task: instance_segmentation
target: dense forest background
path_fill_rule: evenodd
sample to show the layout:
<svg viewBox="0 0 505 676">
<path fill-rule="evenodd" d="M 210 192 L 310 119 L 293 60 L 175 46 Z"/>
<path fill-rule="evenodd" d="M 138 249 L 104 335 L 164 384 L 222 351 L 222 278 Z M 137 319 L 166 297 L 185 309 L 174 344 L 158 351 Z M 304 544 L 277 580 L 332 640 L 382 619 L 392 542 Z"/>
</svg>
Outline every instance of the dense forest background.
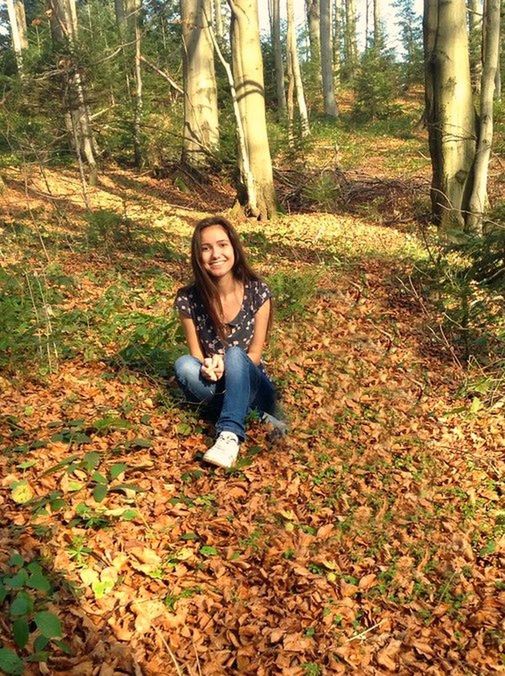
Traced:
<svg viewBox="0 0 505 676">
<path fill-rule="evenodd" d="M 260 33 L 256 0 L 8 0 L 0 6 L 0 206 L 0 669 L 6 673 L 141 674 L 222 674 L 447 673 L 492 674 L 502 669 L 504 514 L 503 510 L 505 222 L 504 6 L 497 0 L 426 0 L 422 9 L 410 1 L 270 0 L 261 7 L 265 25 Z M 290 420 L 291 433 L 275 447 L 253 418 L 238 466 L 229 472 L 208 469 L 199 461 L 212 431 L 207 421 L 180 401 L 170 365 L 186 348 L 172 305 L 177 288 L 189 280 L 189 243 L 195 222 L 209 213 L 225 213 L 237 226 L 253 264 L 273 289 L 277 310 L 266 357 Z"/>
</svg>

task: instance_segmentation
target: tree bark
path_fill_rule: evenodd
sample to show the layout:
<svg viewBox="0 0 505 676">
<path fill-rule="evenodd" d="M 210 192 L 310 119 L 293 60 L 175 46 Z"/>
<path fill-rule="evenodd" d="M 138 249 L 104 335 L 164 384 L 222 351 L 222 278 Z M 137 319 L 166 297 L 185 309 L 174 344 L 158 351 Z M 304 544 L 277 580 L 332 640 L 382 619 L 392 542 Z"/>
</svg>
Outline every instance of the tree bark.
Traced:
<svg viewBox="0 0 505 676">
<path fill-rule="evenodd" d="M 243 156 L 240 160 L 240 166 L 244 187 L 251 182 L 254 187 L 253 195 L 249 189 L 245 199 L 246 212 L 260 220 L 267 219 L 276 213 L 276 205 L 271 158 L 267 133 L 264 91 L 263 68 L 259 36 L 258 10 L 256 0 L 227 0 L 231 10 L 231 38 L 233 74 L 241 123 L 244 135 L 244 150 L 248 158 L 250 176 L 245 175 Z"/>
<path fill-rule="evenodd" d="M 488 170 L 492 144 L 493 132 L 493 102 L 495 86 L 495 80 L 499 59 L 500 9 L 500 0 L 485 0 L 484 26 L 483 63 L 478 142 L 474 171 L 473 189 L 471 196 L 467 224 L 470 228 L 480 232 L 482 228 L 483 216 L 487 206 L 487 190 Z"/>
<path fill-rule="evenodd" d="M 334 0 L 333 4 L 332 19 L 332 30 L 333 32 L 332 37 L 333 53 L 334 75 L 334 79 L 337 84 L 340 84 L 341 62 L 342 23 L 341 18 L 341 0 Z"/>
<path fill-rule="evenodd" d="M 470 67 L 471 71 L 472 87 L 476 93 L 480 93 L 481 88 L 482 66 L 482 44 L 483 34 L 482 36 L 483 26 L 482 15 L 483 9 L 480 0 L 468 0 L 469 28 Z"/>
<path fill-rule="evenodd" d="M 379 0 L 373 0 L 373 42 L 375 47 L 379 46 L 381 39 L 381 26 L 380 9 Z"/>
<path fill-rule="evenodd" d="M 24 5 L 22 0 L 7 0 L 7 7 L 11 31 L 12 42 L 19 74 L 23 75 L 23 60 L 22 53 L 28 46 L 26 20 Z"/>
<path fill-rule="evenodd" d="M 466 11 L 464 0 L 447 0 L 440 4 L 438 0 L 425 0 L 424 31 L 426 78 L 426 111 L 433 173 L 431 192 L 433 216 L 442 228 L 454 226 L 463 228 L 471 190 L 476 143 L 475 132 L 475 112 L 473 107 L 468 48 L 468 37 L 466 23 Z"/>
<path fill-rule="evenodd" d="M 214 14 L 215 32 L 219 42 L 221 43 L 224 38 L 223 20 L 222 11 L 221 0 L 213 0 L 214 10 Z"/>
<path fill-rule="evenodd" d="M 280 24 L 280 0 L 272 0 L 271 7 L 271 19 L 272 37 L 275 67 L 276 85 L 277 103 L 279 116 L 282 117 L 286 114 L 286 100 L 284 80 L 284 68 L 282 50 Z"/>
<path fill-rule="evenodd" d="M 320 27 L 319 0 L 305 0 L 306 4 L 306 10 L 308 27 L 310 50 L 310 60 L 314 72 L 317 73 L 318 78 L 320 78 L 320 62 L 321 56 Z"/>
<path fill-rule="evenodd" d="M 184 88 L 184 112 L 183 161 L 194 167 L 203 167 L 209 164 L 209 160 L 219 143 L 219 130 L 217 100 L 217 91 L 214 61 L 214 49 L 210 33 L 211 29 L 212 5 L 210 0 L 181 0 L 182 36 Z"/>
<path fill-rule="evenodd" d="M 300 120 L 301 137 L 306 137 L 310 132 L 307 109 L 305 99 L 297 48 L 295 29 L 293 0 L 286 0 L 287 16 L 287 50 L 289 55 L 290 75 L 293 80 Z"/>
<path fill-rule="evenodd" d="M 356 28 L 357 21 L 356 16 L 356 7 L 355 0 L 344 0 L 345 4 L 345 23 L 344 42 L 345 66 L 348 79 L 352 80 L 356 74 L 358 59 Z"/>
<path fill-rule="evenodd" d="M 77 151 L 79 162 L 84 155 L 88 166 L 90 184 L 95 185 L 97 177 L 97 166 L 96 162 L 97 148 L 90 121 L 90 115 L 84 92 L 84 86 L 80 72 L 75 63 L 70 63 L 69 69 L 66 102 L 67 113 L 65 121 L 71 144 Z M 72 60 L 78 30 L 75 0 L 49 0 L 48 4 L 51 14 L 51 31 L 54 45 L 68 44 Z"/>
<path fill-rule="evenodd" d="M 325 115 L 336 118 L 338 114 L 335 96 L 335 92 L 333 75 L 332 48 L 331 11 L 331 0 L 320 0 L 320 42 L 324 47 L 321 53 L 321 65 L 323 92 L 324 110 Z"/>
<path fill-rule="evenodd" d="M 135 93 L 134 106 L 134 129 L 133 138 L 135 167 L 141 168 L 143 161 L 141 134 L 141 128 L 143 104 L 142 91 L 141 50 L 141 40 L 140 13 L 142 6 L 142 0 L 133 0 L 133 2 L 127 3 L 127 7 L 131 14 L 128 18 L 131 23 L 131 29 L 129 32 L 133 34 L 135 47 L 134 66 Z"/>
</svg>

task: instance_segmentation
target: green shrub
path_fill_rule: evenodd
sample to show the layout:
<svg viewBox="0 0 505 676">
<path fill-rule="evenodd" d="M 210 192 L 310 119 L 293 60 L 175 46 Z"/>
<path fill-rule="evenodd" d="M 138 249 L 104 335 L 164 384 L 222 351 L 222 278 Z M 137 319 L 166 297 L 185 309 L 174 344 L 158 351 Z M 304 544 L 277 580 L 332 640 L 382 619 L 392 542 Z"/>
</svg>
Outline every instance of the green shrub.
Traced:
<svg viewBox="0 0 505 676">
<path fill-rule="evenodd" d="M 358 120 L 362 121 L 385 118 L 398 111 L 398 106 L 394 103 L 399 91 L 398 69 L 391 52 L 375 46 L 371 46 L 363 53 L 355 83 L 355 91 L 356 99 L 353 114 Z"/>
<path fill-rule="evenodd" d="M 317 290 L 317 285 L 319 277 L 318 273 L 311 270 L 297 272 L 289 272 L 280 271 L 270 276 L 268 279 L 269 286 L 275 299 L 275 314 L 278 319 L 282 320 L 305 316 L 311 301 L 314 297 Z"/>
</svg>

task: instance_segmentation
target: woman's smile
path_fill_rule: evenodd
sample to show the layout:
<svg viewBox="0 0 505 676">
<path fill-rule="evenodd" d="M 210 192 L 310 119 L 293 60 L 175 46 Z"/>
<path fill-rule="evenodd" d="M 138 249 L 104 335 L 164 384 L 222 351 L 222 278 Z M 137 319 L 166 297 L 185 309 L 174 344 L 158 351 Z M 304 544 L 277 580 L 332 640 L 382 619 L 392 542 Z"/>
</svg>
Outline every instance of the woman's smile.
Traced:
<svg viewBox="0 0 505 676">
<path fill-rule="evenodd" d="M 205 228 L 202 233 L 201 244 L 201 260 L 203 268 L 212 275 L 222 277 L 226 275 L 232 271 L 235 261 L 234 251 L 229 238 L 223 227 L 216 225 Z"/>
</svg>

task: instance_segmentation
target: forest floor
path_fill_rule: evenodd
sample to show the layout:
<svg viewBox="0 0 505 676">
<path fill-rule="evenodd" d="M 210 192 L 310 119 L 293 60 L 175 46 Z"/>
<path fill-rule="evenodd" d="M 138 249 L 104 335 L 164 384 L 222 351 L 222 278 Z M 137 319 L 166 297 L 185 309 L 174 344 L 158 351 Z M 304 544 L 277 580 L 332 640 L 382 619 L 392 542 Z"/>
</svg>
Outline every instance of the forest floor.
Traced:
<svg viewBox="0 0 505 676">
<path fill-rule="evenodd" d="M 13 366 L 0 377 L 1 436 L 0 635 L 2 661 L 10 648 L 11 673 L 22 673 L 14 651 L 26 662 L 26 673 L 75 674 L 306 674 L 493 674 L 502 670 L 505 515 L 500 498 L 505 427 L 502 400 L 484 404 L 464 385 L 469 380 L 449 344 L 438 341 L 437 318 L 410 284 L 409 270 L 426 255 L 418 239 L 406 229 L 371 223 L 365 212 L 291 214 L 267 224 L 244 221 L 237 224 L 255 268 L 269 281 L 277 300 L 277 318 L 267 357 L 269 370 L 279 384 L 292 432 L 273 447 L 264 428 L 253 420 L 234 471 L 213 470 L 200 462 L 212 431 L 197 411 L 185 409 L 178 399 L 169 364 L 185 349 L 172 305 L 176 289 L 187 281 L 190 232 L 198 217 L 230 207 L 232 192 L 220 185 L 188 191 L 184 184 L 110 168 L 88 195 L 93 213 L 85 208 L 77 174 L 73 169 L 26 174 L 14 169 L 2 173 L 6 184 L 1 199 L 7 214 L 1 245 L 3 282 L 12 281 L 12 305 L 4 304 L 4 320 L 11 332 L 4 345 Z"/>
</svg>

